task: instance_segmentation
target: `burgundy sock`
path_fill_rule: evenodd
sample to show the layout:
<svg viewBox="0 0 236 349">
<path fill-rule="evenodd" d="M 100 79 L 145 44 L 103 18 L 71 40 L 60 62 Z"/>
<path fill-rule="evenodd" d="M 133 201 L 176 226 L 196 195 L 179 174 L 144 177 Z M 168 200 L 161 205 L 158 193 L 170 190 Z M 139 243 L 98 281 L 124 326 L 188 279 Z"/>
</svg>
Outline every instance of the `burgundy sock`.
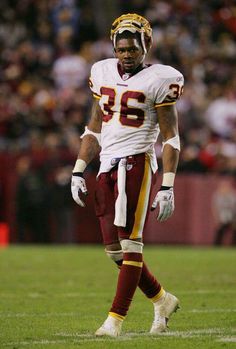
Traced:
<svg viewBox="0 0 236 349">
<path fill-rule="evenodd" d="M 156 296 L 160 291 L 161 289 L 161 285 L 149 270 L 145 262 L 143 262 L 143 265 L 141 274 L 138 286 L 142 291 L 148 298 L 152 298 Z M 117 264 L 119 269 L 121 268 L 123 260 L 119 260 L 121 261 L 116 261 L 116 265 Z"/>
<path fill-rule="evenodd" d="M 148 298 L 152 298 L 156 296 L 160 291 L 161 289 L 161 285 L 149 270 L 146 264 L 143 261 L 143 266 L 141 275 L 140 280 L 138 285 L 139 287 L 142 291 Z"/>
<path fill-rule="evenodd" d="M 116 293 L 110 312 L 118 314 L 122 316 L 126 316 L 128 310 L 134 294 L 139 282 L 142 270 L 142 253 L 124 253 L 123 262 L 119 274 Z"/>
</svg>

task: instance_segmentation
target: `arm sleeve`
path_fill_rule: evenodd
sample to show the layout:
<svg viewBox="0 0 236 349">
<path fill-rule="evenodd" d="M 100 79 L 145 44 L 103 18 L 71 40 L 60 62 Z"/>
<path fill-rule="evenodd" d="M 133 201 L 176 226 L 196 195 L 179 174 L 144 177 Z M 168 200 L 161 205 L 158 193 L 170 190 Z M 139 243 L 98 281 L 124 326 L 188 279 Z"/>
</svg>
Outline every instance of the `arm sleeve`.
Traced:
<svg viewBox="0 0 236 349">
<path fill-rule="evenodd" d="M 164 78 L 162 79 L 163 81 L 156 94 L 154 103 L 155 107 L 159 107 L 162 106 L 175 104 L 176 102 L 180 97 L 183 92 L 184 80 L 184 76 L 180 73 L 173 77 Z"/>
</svg>

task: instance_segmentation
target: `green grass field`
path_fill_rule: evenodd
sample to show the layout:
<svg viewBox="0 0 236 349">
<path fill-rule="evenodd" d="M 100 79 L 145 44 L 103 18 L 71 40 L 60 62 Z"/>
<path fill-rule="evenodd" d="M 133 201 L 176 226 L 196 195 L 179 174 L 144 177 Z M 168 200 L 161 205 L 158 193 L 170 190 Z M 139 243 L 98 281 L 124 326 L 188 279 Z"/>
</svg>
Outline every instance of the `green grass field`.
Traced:
<svg viewBox="0 0 236 349">
<path fill-rule="evenodd" d="M 0 349 L 7 348 L 15 349 L 28 348 L 68 349 L 73 348 L 149 348 L 177 349 L 206 348 L 236 348 L 236 249 L 226 248 L 153 247 L 146 246 L 144 256 L 151 269 L 159 278 L 164 287 L 178 296 L 181 302 L 181 309 L 171 318 L 169 332 L 158 336 L 152 336 L 148 334 L 153 317 L 152 305 L 138 290 L 127 318 L 124 323 L 122 336 L 117 339 L 96 338 L 93 334 L 105 319 L 114 294 L 118 270 L 105 255 L 102 246 L 60 246 L 38 247 L 34 246 L 22 247 L 15 246 L 0 250 Z"/>
</svg>

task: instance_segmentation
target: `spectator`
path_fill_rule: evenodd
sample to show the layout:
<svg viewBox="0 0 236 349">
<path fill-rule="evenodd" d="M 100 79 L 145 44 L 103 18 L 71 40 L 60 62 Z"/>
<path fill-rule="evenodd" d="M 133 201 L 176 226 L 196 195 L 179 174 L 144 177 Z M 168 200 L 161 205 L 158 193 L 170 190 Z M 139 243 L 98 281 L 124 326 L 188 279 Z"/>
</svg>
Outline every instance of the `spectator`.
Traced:
<svg viewBox="0 0 236 349">
<path fill-rule="evenodd" d="M 212 131 L 220 137 L 225 138 L 231 138 L 232 134 L 236 127 L 236 97 L 234 87 L 230 85 L 225 88 L 223 95 L 219 98 L 218 98 L 211 102 L 206 111 L 206 121 Z"/>
<path fill-rule="evenodd" d="M 75 88 L 80 87 L 84 85 L 88 76 L 88 67 L 87 63 L 84 58 L 80 56 L 73 53 L 72 50 L 68 48 L 64 48 L 63 54 L 55 60 L 53 67 L 53 76 L 55 83 L 56 87 L 60 89 L 67 88 Z"/>
<path fill-rule="evenodd" d="M 75 230 L 75 212 L 73 202 L 70 193 L 71 167 L 63 165 L 58 167 L 55 174 L 54 179 L 50 186 L 51 210 L 53 224 L 55 233 L 55 237 L 54 241 L 60 243 L 76 243 Z"/>
<path fill-rule="evenodd" d="M 23 2 L 15 1 L 0 1 L 0 77 L 1 81 L 0 102 L 0 149 L 12 152 L 30 150 L 32 132 L 39 132 L 43 136 L 55 128 L 60 134 L 69 153 L 72 139 L 67 133 L 77 127 L 78 122 L 74 122 L 76 113 L 84 118 L 79 124 L 86 124 L 91 100 L 88 91 L 87 83 L 90 66 L 96 61 L 111 56 L 111 42 L 103 37 L 107 29 L 100 27 L 111 21 L 108 19 L 98 23 L 94 20 L 96 5 L 91 1 L 62 0 L 50 1 L 44 0 L 40 1 L 24 0 Z M 192 137 L 182 137 L 183 147 L 187 152 L 180 158 L 180 170 L 189 171 L 209 171 L 235 173 L 234 155 L 235 129 L 235 118 L 236 63 L 234 58 L 236 50 L 235 37 L 235 18 L 233 1 L 225 2 L 214 1 L 212 2 L 184 1 L 121 0 L 117 3 L 109 1 L 109 10 L 103 12 L 104 16 L 109 16 L 118 11 L 138 11 L 151 21 L 153 29 L 153 54 L 148 57 L 148 63 L 164 62 L 184 72 L 186 83 L 185 93 L 177 106 L 179 111 L 180 131 L 184 136 L 195 130 L 201 139 L 197 145 Z M 203 142 L 201 134 L 205 137 Z"/>
<path fill-rule="evenodd" d="M 214 217 L 217 225 L 215 235 L 215 242 L 214 240 L 215 245 L 219 245 L 223 244 L 224 236 L 225 238 L 226 233 L 231 231 L 232 235 L 232 244 L 236 245 L 236 191 L 230 179 L 223 179 L 219 184 L 219 186 L 217 187 L 214 195 L 212 204 Z"/>
<path fill-rule="evenodd" d="M 49 242 L 49 220 L 48 193 L 47 186 L 45 186 L 45 180 L 41 177 L 39 172 L 34 170 L 29 157 L 23 156 L 18 160 L 17 167 L 17 172 L 19 176 L 16 191 L 16 210 L 17 228 L 18 242 L 27 242 L 44 243 Z"/>
</svg>

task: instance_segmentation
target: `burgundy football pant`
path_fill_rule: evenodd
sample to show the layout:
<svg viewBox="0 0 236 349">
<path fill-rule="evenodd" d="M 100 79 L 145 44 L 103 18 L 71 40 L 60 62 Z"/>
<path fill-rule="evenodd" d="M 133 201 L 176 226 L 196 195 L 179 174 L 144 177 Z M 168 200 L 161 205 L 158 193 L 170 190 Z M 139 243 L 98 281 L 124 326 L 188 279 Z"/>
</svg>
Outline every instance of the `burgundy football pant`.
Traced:
<svg viewBox="0 0 236 349">
<path fill-rule="evenodd" d="M 118 194 L 117 185 L 117 166 L 108 173 L 101 173 L 98 177 L 95 194 L 95 206 L 96 214 L 99 218 L 104 244 L 107 245 L 117 242 L 121 239 L 142 239 L 143 228 L 149 212 L 149 201 L 151 186 L 156 179 L 156 175 L 153 175 L 151 170 L 148 156 L 144 154 L 140 154 L 128 157 L 127 158 L 126 184 L 127 206 L 127 223 L 126 227 L 117 227 L 114 225 L 115 209 L 115 202 Z"/>
</svg>

